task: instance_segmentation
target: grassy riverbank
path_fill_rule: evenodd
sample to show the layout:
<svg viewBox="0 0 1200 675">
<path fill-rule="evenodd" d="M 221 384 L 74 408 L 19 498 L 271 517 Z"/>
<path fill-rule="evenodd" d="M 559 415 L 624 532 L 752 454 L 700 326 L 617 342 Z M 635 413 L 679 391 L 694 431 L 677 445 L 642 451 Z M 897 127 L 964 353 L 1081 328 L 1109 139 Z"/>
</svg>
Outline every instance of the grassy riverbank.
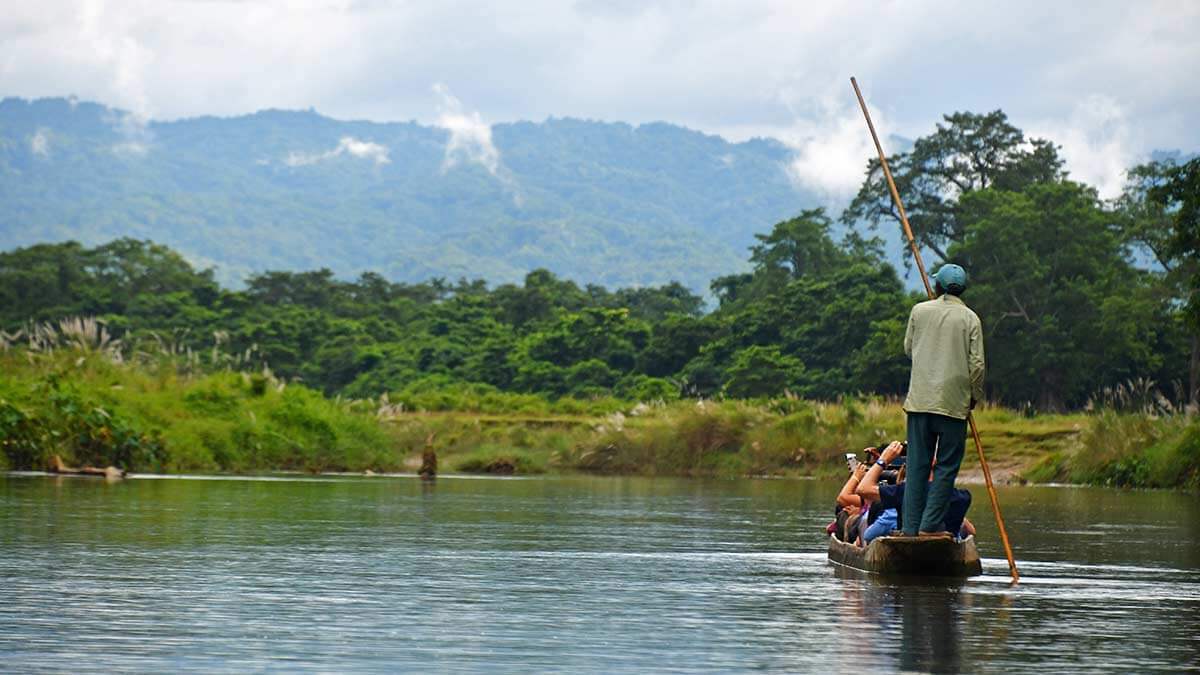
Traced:
<svg viewBox="0 0 1200 675">
<path fill-rule="evenodd" d="M 611 399 L 553 401 L 478 387 L 400 392 L 382 400 L 348 401 L 329 399 L 299 384 L 284 384 L 267 374 L 186 372 L 173 358 L 120 364 L 98 350 L 61 350 L 43 353 L 14 350 L 0 355 L 0 437 L 3 465 L 12 469 L 43 468 L 54 453 L 75 464 L 114 465 L 138 472 L 375 471 L 414 471 L 427 438 L 431 436 L 443 471 L 536 473 L 580 471 L 613 474 L 716 476 L 834 476 L 843 473 L 842 454 L 903 435 L 903 414 L 897 402 L 873 398 L 846 399 L 834 404 L 788 398 L 753 401 L 682 401 L 640 405 Z M 1195 487 L 1200 479 L 1200 426 L 1182 416 L 1156 417 L 1118 413 L 1024 416 L 1007 409 L 983 408 L 977 415 L 993 473 L 999 481 L 1064 481 L 1128 486 Z M 966 480 L 980 477 L 974 453 L 968 453 L 962 474 Z"/>
<path fill-rule="evenodd" d="M 396 416 L 390 422 L 405 445 L 416 448 L 427 433 L 434 433 L 437 451 L 450 465 L 465 468 L 519 462 L 535 471 L 573 470 L 614 474 L 718 476 L 844 476 L 844 453 L 904 436 L 904 416 L 898 402 L 873 399 L 849 399 L 833 404 L 784 399 L 768 401 L 683 401 L 662 405 L 635 405 L 622 412 L 605 415 L 502 415 L 455 411 L 412 413 Z M 1048 457 L 1071 457 L 1092 418 L 1082 415 L 1023 417 L 1008 410 L 993 408 L 979 411 L 979 422 L 993 475 L 1002 482 L 1022 481 L 1023 471 Z M 973 451 L 964 461 L 963 478 L 968 481 L 983 480 Z"/>
<path fill-rule="evenodd" d="M 49 353 L 12 352 L 0 356 L 0 435 L 3 439 L 4 460 L 10 468 L 42 468 L 55 453 L 71 464 L 112 465 L 140 472 L 244 472 L 270 469 L 324 471 L 389 466 L 391 442 L 389 434 L 373 417 L 300 386 L 285 386 L 267 375 L 230 372 L 195 374 L 180 373 L 173 359 L 135 365 L 115 363 L 102 353 L 65 350 Z"/>
</svg>

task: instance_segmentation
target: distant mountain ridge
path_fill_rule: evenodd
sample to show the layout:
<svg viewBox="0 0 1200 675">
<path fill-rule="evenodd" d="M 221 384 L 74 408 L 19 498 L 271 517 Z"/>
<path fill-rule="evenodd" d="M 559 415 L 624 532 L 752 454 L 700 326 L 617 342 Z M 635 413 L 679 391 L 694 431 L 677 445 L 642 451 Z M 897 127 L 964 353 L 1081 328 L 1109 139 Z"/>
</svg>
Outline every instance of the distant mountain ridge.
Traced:
<svg viewBox="0 0 1200 675">
<path fill-rule="evenodd" d="M 821 202 L 819 195 L 796 187 L 785 169 L 792 152 L 780 142 L 761 138 L 738 143 L 666 123 L 640 125 L 565 119 L 493 125 L 490 144 L 476 129 L 459 134 L 413 122 L 385 123 L 334 120 L 311 111 L 266 111 L 238 117 L 143 122 L 121 110 L 62 98 L 30 101 L 11 98 L 0 101 L 0 240 L 4 248 L 72 238 L 90 245 L 122 236 L 156 240 L 180 251 L 201 267 L 214 266 L 227 284 L 260 270 L 329 268 L 346 278 L 371 269 L 395 280 L 482 278 L 494 283 L 518 280 L 529 270 L 542 267 L 581 282 L 616 286 L 649 285 L 675 280 L 704 291 L 712 278 L 744 269 L 752 235 Z"/>
</svg>

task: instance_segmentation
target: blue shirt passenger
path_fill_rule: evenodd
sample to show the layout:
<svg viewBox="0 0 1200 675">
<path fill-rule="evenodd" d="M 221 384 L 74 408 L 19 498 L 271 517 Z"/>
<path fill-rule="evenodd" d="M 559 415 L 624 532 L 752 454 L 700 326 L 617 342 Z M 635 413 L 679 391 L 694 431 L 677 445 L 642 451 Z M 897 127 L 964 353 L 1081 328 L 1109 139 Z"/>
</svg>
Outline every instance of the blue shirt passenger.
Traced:
<svg viewBox="0 0 1200 675">
<path fill-rule="evenodd" d="M 970 506 L 972 499 L 970 492 L 963 489 L 953 489 L 951 492 L 945 520 L 945 530 L 956 536 L 960 533 L 963 521 Z M 895 509 L 898 515 L 902 512 L 906 482 L 894 485 L 879 485 L 880 504 L 886 509 Z"/>
<path fill-rule="evenodd" d="M 864 544 L 868 543 L 875 538 L 889 534 L 897 527 L 898 521 L 898 511 L 894 508 L 886 508 L 879 516 L 867 529 L 863 535 Z"/>
</svg>

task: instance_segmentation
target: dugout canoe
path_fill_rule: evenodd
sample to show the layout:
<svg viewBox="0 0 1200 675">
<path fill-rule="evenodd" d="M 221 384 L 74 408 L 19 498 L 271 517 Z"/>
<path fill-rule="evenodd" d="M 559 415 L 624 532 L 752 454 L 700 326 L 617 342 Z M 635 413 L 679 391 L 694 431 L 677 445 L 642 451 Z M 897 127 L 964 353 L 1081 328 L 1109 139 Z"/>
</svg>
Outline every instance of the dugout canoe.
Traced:
<svg viewBox="0 0 1200 675">
<path fill-rule="evenodd" d="M 869 573 L 888 576 L 965 578 L 982 574 L 981 560 L 973 536 L 957 541 L 948 536 L 927 538 L 896 536 L 883 536 L 877 538 L 864 548 L 843 542 L 831 535 L 828 553 L 829 560 L 833 563 Z"/>
</svg>

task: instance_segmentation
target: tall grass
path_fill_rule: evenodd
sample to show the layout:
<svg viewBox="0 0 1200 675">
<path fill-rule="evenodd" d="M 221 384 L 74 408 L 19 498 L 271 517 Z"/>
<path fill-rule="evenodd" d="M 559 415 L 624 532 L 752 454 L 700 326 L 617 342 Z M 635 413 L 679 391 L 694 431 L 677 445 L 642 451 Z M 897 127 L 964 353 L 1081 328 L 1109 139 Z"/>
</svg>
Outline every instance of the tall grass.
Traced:
<svg viewBox="0 0 1200 675">
<path fill-rule="evenodd" d="M 444 376 L 431 376 L 414 382 L 401 390 L 384 395 L 380 402 L 388 404 L 390 411 L 399 413 L 412 412 L 471 412 L 496 415 L 546 416 L 559 415 L 602 415 L 629 409 L 629 402 L 608 395 L 583 399 L 564 397 L 552 400 L 538 394 L 501 391 L 493 386 L 482 383 L 456 382 Z"/>
<path fill-rule="evenodd" d="M 612 414 L 595 425 L 593 434 L 558 454 L 558 463 L 600 473 L 636 473 L 682 475 L 765 475 L 808 474 L 834 471 L 841 463 L 842 454 L 898 436 L 904 418 L 897 416 L 897 406 L 874 399 L 846 399 L 836 404 L 803 401 L 789 398 L 771 401 L 684 401 L 645 408 L 639 415 Z"/>
<path fill-rule="evenodd" d="M 0 467 L 41 469 L 55 453 L 71 464 L 112 465 L 134 471 L 199 472 L 413 470 L 430 435 L 444 467 L 459 471 L 501 473 L 577 471 L 611 474 L 715 476 L 842 474 L 842 454 L 904 436 L 905 415 L 898 402 L 877 397 L 847 397 L 835 403 L 807 401 L 789 395 L 778 399 L 629 402 L 608 397 L 550 400 L 534 395 L 503 392 L 484 385 L 425 380 L 375 400 L 332 400 L 300 385 L 281 382 L 251 353 L 224 354 L 219 333 L 210 353 L 198 354 L 179 348 L 176 336 L 136 346 L 113 341 L 101 321 L 76 319 L 0 335 Z M 1034 416 L 987 405 L 975 411 L 991 464 L 1034 481 L 1068 481 L 1119 486 L 1200 487 L 1200 424 L 1159 395 L 1152 382 L 1138 380 L 1097 393 L 1087 414 Z M 970 452 L 963 471 L 974 470 Z"/>
<path fill-rule="evenodd" d="M 191 373 L 176 360 L 160 359 L 125 362 L 110 351 L 60 343 L 0 353 L 0 431 L 1 461 L 10 468 L 41 469 L 55 453 L 69 463 L 118 466 L 131 471 L 244 471 L 287 469 L 312 471 L 398 468 L 402 462 L 388 433 L 374 418 L 373 409 L 361 405 L 332 401 L 309 389 L 279 382 L 268 371 L 253 374 L 237 372 Z"/>
<path fill-rule="evenodd" d="M 1174 404 L 1158 390 L 1154 382 L 1146 379 L 1135 379 L 1119 385 L 1101 390 L 1088 404 L 1088 420 L 1076 444 L 1069 450 L 1050 454 L 1037 461 L 1025 475 L 1034 480 L 1063 480 L 1078 483 L 1121 487 L 1200 488 L 1200 420 Z"/>
</svg>

